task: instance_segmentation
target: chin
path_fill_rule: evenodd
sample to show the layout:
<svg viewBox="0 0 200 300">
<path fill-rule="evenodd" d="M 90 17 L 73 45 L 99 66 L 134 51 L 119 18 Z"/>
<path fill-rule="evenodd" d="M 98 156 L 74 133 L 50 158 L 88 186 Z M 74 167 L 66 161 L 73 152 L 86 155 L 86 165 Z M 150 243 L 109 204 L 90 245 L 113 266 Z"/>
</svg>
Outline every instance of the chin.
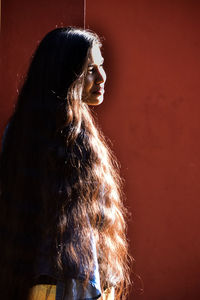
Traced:
<svg viewBox="0 0 200 300">
<path fill-rule="evenodd" d="M 103 96 L 100 97 L 92 99 L 88 99 L 87 101 L 84 101 L 89 105 L 97 106 L 100 105 L 103 101 L 104 100 Z"/>
</svg>

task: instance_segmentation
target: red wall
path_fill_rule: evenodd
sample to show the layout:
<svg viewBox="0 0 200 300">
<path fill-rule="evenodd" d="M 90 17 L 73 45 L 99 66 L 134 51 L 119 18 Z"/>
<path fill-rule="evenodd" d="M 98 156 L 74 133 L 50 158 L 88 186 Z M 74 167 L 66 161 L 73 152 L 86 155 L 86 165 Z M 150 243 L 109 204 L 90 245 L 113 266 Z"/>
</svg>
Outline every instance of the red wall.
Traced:
<svg viewBox="0 0 200 300">
<path fill-rule="evenodd" d="M 153 0 L 99 1 L 87 0 L 87 25 L 105 37 L 104 45 L 105 65 L 108 76 L 104 103 L 95 109 L 104 132 L 113 141 L 113 147 L 122 165 L 122 174 L 125 179 L 126 202 L 133 216 L 129 224 L 129 237 L 131 244 L 131 251 L 136 260 L 134 269 L 142 278 L 144 285 L 144 294 L 138 295 L 139 283 L 134 288 L 129 300 L 200 300 L 199 280 L 200 276 L 199 193 L 200 165 L 199 119 L 200 99 L 200 61 L 199 57 L 200 49 L 199 31 L 200 25 L 200 4 L 194 0 L 173 0 L 159 1 Z M 0 128 L 1 132 L 16 100 L 16 90 L 21 81 L 21 74 L 25 73 L 31 54 L 45 33 L 58 25 L 83 25 L 83 1 L 52 0 L 32 1 L 3 0 L 2 9 L 0 100 Z"/>
<path fill-rule="evenodd" d="M 200 222 L 200 143 L 199 138 L 200 128 L 200 1 L 183 0 L 159 1 L 153 0 L 99 1 L 87 0 L 87 14 L 86 25 L 95 30 L 105 37 L 104 50 L 106 71 L 108 76 L 104 103 L 96 110 L 103 130 L 113 143 L 113 148 L 122 164 L 122 174 L 125 179 L 125 189 L 127 197 L 127 204 L 132 214 L 132 219 L 129 223 L 129 237 L 131 241 L 131 251 L 136 260 L 135 270 L 142 278 L 144 285 L 144 294 L 138 295 L 134 289 L 130 299 L 139 300 L 200 300 L 200 236 L 199 232 Z M 137 282 L 136 290 L 140 287 Z"/>
</svg>

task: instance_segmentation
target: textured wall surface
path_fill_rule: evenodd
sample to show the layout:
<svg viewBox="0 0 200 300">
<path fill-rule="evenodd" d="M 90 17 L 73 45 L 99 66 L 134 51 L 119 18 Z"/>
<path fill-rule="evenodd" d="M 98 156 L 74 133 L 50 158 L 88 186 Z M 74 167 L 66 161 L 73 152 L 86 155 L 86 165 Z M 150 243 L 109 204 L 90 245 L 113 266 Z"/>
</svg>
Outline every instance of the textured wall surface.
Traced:
<svg viewBox="0 0 200 300">
<path fill-rule="evenodd" d="M 105 37 L 104 47 L 105 63 L 108 77 L 104 103 L 97 109 L 98 117 L 104 132 L 113 142 L 113 148 L 122 164 L 122 174 L 125 179 L 125 190 L 127 197 L 127 204 L 132 213 L 132 220 L 129 224 L 129 237 L 131 241 L 131 251 L 136 260 L 135 267 L 136 272 L 141 276 L 144 284 L 144 292 L 141 296 L 133 290 L 130 300 L 200 300 L 200 236 L 199 232 L 200 222 L 200 143 L 199 138 L 200 128 L 200 1 L 171 0 L 161 1 L 152 0 L 98 1 L 88 0 L 86 24 L 91 28 L 96 30 Z M 138 281 L 134 290 L 139 289 Z"/>
<path fill-rule="evenodd" d="M 113 143 L 113 147 L 122 166 L 121 172 L 125 180 L 126 203 L 132 213 L 132 218 L 129 224 L 129 238 L 131 242 L 131 251 L 136 260 L 135 270 L 142 278 L 144 285 L 144 293 L 139 296 L 140 285 L 137 281 L 129 300 L 200 300 L 200 249 L 199 220 L 200 210 L 199 206 L 200 186 L 200 144 L 199 140 L 200 122 L 200 81 L 200 5 L 198 1 L 190 0 L 173 0 L 159 1 L 153 0 L 99 1 L 87 0 L 87 26 L 97 31 L 105 38 L 104 45 L 105 67 L 108 75 L 104 104 L 94 109 L 104 132 Z M 0 71 L 0 132 L 1 132 L 16 100 L 16 91 L 29 64 L 30 57 L 43 35 L 57 25 L 83 25 L 83 1 L 74 0 L 70 1 L 62 0 L 56 2 L 52 0 L 34 1 L 4 0 L 2 4 L 2 18 Z"/>
</svg>

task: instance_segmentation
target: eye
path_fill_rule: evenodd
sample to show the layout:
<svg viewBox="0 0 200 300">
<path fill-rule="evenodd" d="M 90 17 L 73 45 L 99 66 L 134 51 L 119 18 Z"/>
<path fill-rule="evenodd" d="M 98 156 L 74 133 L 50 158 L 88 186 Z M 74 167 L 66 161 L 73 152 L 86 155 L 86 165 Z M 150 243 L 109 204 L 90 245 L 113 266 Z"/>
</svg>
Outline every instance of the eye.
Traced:
<svg viewBox="0 0 200 300">
<path fill-rule="evenodd" d="M 87 73 L 88 72 L 90 74 L 94 73 L 95 69 L 93 66 L 92 66 L 88 67 Z"/>
<path fill-rule="evenodd" d="M 99 68 L 103 68 L 103 63 L 101 64 L 97 66 L 98 65 L 90 66 L 88 68 L 87 73 L 89 74 L 93 74 L 97 71 L 98 71 Z"/>
</svg>

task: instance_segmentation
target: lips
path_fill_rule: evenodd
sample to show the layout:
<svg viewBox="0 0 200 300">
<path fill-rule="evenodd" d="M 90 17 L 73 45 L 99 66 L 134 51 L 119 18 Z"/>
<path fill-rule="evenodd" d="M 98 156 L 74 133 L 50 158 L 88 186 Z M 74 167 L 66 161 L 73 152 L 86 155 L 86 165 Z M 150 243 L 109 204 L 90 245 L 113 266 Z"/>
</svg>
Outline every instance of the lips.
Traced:
<svg viewBox="0 0 200 300">
<path fill-rule="evenodd" d="M 104 92 L 104 88 L 100 88 L 94 91 L 93 92 L 93 93 L 98 94 L 103 94 Z"/>
</svg>

